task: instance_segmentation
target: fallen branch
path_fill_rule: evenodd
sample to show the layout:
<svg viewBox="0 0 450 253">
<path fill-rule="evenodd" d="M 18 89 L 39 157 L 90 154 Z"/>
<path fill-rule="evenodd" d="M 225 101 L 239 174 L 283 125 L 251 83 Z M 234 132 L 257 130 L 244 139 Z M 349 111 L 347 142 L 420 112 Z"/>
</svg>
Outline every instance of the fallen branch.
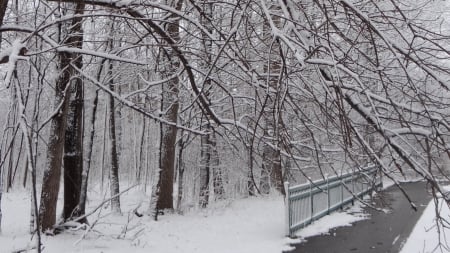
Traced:
<svg viewBox="0 0 450 253">
<path fill-rule="evenodd" d="M 88 217 L 89 216 L 93 214 L 104 205 L 112 199 L 119 196 L 133 188 L 137 186 L 139 184 L 134 184 L 136 185 L 133 185 L 123 191 L 118 193 L 103 201 L 95 208 L 91 211 L 86 214 L 83 215 L 74 219 L 58 225 L 54 228 L 69 226 L 73 224 L 73 222 L 77 222 Z"/>
</svg>

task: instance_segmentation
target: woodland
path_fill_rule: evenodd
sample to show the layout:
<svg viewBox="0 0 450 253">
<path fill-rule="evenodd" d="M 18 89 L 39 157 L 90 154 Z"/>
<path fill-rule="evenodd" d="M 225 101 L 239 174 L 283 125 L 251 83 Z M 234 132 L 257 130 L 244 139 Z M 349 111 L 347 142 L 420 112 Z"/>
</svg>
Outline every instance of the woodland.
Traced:
<svg viewBox="0 0 450 253">
<path fill-rule="evenodd" d="M 109 194 L 105 201 L 113 213 L 121 214 L 121 194 L 132 188 L 140 189 L 148 195 L 150 205 L 134 213 L 157 220 L 164 213 L 206 208 L 214 202 L 245 197 L 266 195 L 272 192 L 285 193 L 283 182 L 299 183 L 360 169 L 373 164 L 379 166 L 379 174 L 394 181 L 414 176 L 426 180 L 428 189 L 434 196 L 446 196 L 438 181 L 449 179 L 450 167 L 450 66 L 450 27 L 442 1 L 422 0 L 224 0 L 0 0 L 0 150 L 0 208 L 2 193 L 23 187 L 30 193 L 30 233 L 54 235 L 76 223 L 90 223 L 86 203 L 93 188 Z M 57 212 L 58 196 L 62 196 L 62 213 Z"/>
</svg>

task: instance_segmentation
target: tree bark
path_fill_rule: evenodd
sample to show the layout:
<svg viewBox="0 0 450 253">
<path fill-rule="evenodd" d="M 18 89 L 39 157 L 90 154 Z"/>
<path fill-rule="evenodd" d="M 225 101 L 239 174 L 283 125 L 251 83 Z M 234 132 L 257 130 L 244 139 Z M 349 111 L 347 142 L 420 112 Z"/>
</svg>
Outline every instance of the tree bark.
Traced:
<svg viewBox="0 0 450 253">
<path fill-rule="evenodd" d="M 3 25 L 4 18 L 6 13 L 6 11 L 8 4 L 8 0 L 0 0 L 0 26 Z"/>
<path fill-rule="evenodd" d="M 84 214 L 84 211 L 77 208 L 80 201 L 81 187 L 81 176 L 83 169 L 83 106 L 84 108 L 83 80 L 79 77 L 72 80 L 70 90 L 70 98 L 67 119 L 67 125 L 65 134 L 64 173 L 64 196 L 63 219 L 67 220 Z M 83 39 L 82 18 L 76 17 L 72 19 L 72 33 L 67 42 L 74 47 L 82 48 Z M 82 55 L 73 53 L 71 56 L 73 63 L 78 69 L 82 69 Z M 83 14 L 85 5 L 81 3 L 76 5 L 75 14 Z"/>
<path fill-rule="evenodd" d="M 39 212 L 40 230 L 44 232 L 48 230 L 52 230 L 56 220 L 56 207 L 60 184 L 62 160 L 64 147 L 65 137 L 66 120 L 68 105 L 68 100 L 65 93 L 66 86 L 68 85 L 71 75 L 69 68 L 70 61 L 70 57 L 68 53 L 59 53 L 59 67 L 60 73 L 55 86 L 55 92 L 54 109 L 60 110 L 52 119 L 50 123 L 50 135 L 48 143 L 47 158 L 46 167 L 44 171 Z"/>
<path fill-rule="evenodd" d="M 1 167 L 0 168 L 0 234 L 1 236 L 2 228 L 2 211 L 1 204 L 2 200 L 3 186 L 3 175 Z M 2 153 L 0 148 L 0 157 L 2 157 Z"/>
<path fill-rule="evenodd" d="M 99 90 L 97 89 L 95 93 L 93 104 L 92 114 L 90 119 L 91 129 L 89 137 L 89 141 L 87 153 L 87 161 L 86 165 L 83 169 L 81 177 L 81 186 L 80 197 L 78 207 L 81 215 L 85 214 L 86 203 L 87 199 L 87 189 L 92 158 L 93 149 L 95 133 L 95 122 L 97 113 L 98 103 Z M 87 222 L 86 218 L 83 222 Z"/>
<path fill-rule="evenodd" d="M 144 161 L 144 147 L 145 141 L 144 143 L 145 138 L 146 128 L 146 118 L 143 114 L 142 121 L 142 125 L 140 137 L 139 155 L 138 166 L 137 165 L 136 179 L 137 183 L 141 183 L 141 178 L 143 173 Z"/>
<path fill-rule="evenodd" d="M 210 140 L 211 155 L 210 159 L 211 159 L 210 163 L 211 165 L 213 176 L 212 174 L 214 196 L 215 200 L 220 199 L 224 199 L 225 197 L 224 179 L 224 175 L 222 169 L 220 165 L 220 161 L 218 152 L 217 147 L 217 141 L 216 136 L 214 132 L 212 132 L 210 136 Z"/>
<path fill-rule="evenodd" d="M 58 68 L 60 71 L 55 87 L 55 92 L 54 109 L 59 111 L 51 120 L 50 125 L 50 135 L 48 143 L 47 158 L 47 164 L 44 171 L 39 211 L 40 231 L 52 231 L 54 225 L 56 221 L 56 214 L 57 200 L 60 186 L 61 170 L 62 165 L 65 140 L 65 132 L 67 125 L 67 117 L 70 98 L 65 94 L 67 86 L 69 84 L 74 72 L 70 65 L 76 56 L 72 53 L 66 52 L 62 52 L 58 54 L 59 61 Z M 59 25 L 60 38 L 68 35 L 67 40 L 61 44 L 70 45 L 79 41 L 78 36 L 70 36 L 76 33 L 77 23 L 74 19 L 68 28 L 63 28 L 63 24 Z"/>
<path fill-rule="evenodd" d="M 110 181 L 110 193 L 111 197 L 116 196 L 111 199 L 111 208 L 113 212 L 119 214 L 121 213 L 119 191 L 120 193 L 119 180 L 119 159 L 117 149 L 116 123 L 115 106 L 114 98 L 110 93 L 109 98 L 109 122 L 110 146 L 110 153 L 111 165 L 109 177 Z M 113 63 L 109 60 L 109 67 L 108 74 L 110 78 L 109 81 L 109 87 L 111 91 L 115 91 L 113 75 Z M 113 49 L 113 42 L 111 38 L 109 46 Z M 113 30 L 113 24 L 111 24 L 111 34 Z"/>
<path fill-rule="evenodd" d="M 209 199 L 209 191 L 210 173 L 211 169 L 210 165 L 211 157 L 209 135 L 202 135 L 201 138 L 201 145 L 200 149 L 201 149 L 200 172 L 200 182 L 199 203 L 200 207 L 205 208 L 207 207 Z M 207 125 L 207 131 L 211 128 Z"/>
<path fill-rule="evenodd" d="M 10 0 L 0 0 L 0 26 L 4 25 L 3 24 L 4 19 L 8 5 L 8 1 Z M 0 45 L 1 47 L 2 37 L 2 33 L 0 33 Z"/>
<path fill-rule="evenodd" d="M 160 127 L 161 131 L 160 152 L 160 166 L 159 189 L 159 193 L 157 205 L 157 210 L 168 209 L 173 209 L 173 198 L 174 166 L 175 157 L 177 128 L 175 126 L 171 126 L 161 123 Z M 166 111 L 164 118 L 170 122 L 176 122 L 178 113 L 179 102 L 178 101 L 178 77 L 176 80 L 172 80 L 167 83 L 163 89 L 162 111 Z"/>
<path fill-rule="evenodd" d="M 158 182 L 155 191 L 156 194 L 152 200 L 157 202 L 156 207 L 156 211 L 150 211 L 156 221 L 157 218 L 158 210 L 169 209 L 173 209 L 173 193 L 174 173 L 177 127 L 161 123 L 160 126 L 160 153 Z M 179 103 L 178 98 L 179 88 L 179 77 L 170 80 L 163 85 L 162 92 L 161 111 L 164 112 L 163 118 L 170 122 L 177 122 Z M 164 75 L 168 76 L 178 71 L 180 64 L 172 47 L 168 47 L 166 50 L 167 66 L 164 70 Z M 177 42 L 180 40 L 179 35 L 179 18 L 172 14 L 168 18 L 172 21 L 167 24 L 167 34 Z M 181 10 L 183 0 L 177 0 L 172 4 L 177 10 Z"/>
<path fill-rule="evenodd" d="M 178 191 L 177 202 L 176 207 L 179 212 L 180 210 L 184 192 L 183 190 L 185 166 L 183 158 L 183 153 L 185 146 L 186 140 L 185 142 L 182 138 L 178 144 L 179 148 L 178 153 L 177 166 L 178 164 Z M 182 131 L 181 136 L 183 136 L 183 132 Z"/>
</svg>

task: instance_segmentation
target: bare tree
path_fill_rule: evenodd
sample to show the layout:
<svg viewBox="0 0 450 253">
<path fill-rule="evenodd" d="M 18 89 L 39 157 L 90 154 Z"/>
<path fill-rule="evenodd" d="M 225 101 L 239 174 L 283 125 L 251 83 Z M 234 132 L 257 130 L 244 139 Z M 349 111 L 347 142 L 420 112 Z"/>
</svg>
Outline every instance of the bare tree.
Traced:
<svg viewBox="0 0 450 253">
<path fill-rule="evenodd" d="M 84 100 L 83 79 L 80 77 L 73 77 L 69 89 L 70 96 L 67 117 L 67 124 L 65 134 L 64 157 L 64 199 L 63 216 L 64 220 L 70 219 L 84 214 L 84 210 L 77 209 L 80 199 L 82 180 L 83 162 L 83 131 L 84 127 L 83 122 Z M 71 46 L 82 49 L 83 37 L 82 18 L 74 18 L 72 21 L 72 33 L 70 41 Z M 72 54 L 72 64 L 82 70 L 82 56 L 79 54 Z M 79 15 L 83 14 L 85 6 L 83 3 L 76 4 L 74 14 Z"/>
<path fill-rule="evenodd" d="M 109 126 L 110 148 L 110 153 L 111 165 L 109 177 L 110 181 L 110 194 L 112 198 L 111 201 L 111 207 L 112 211 L 119 214 L 121 213 L 119 191 L 120 193 L 119 182 L 119 159 L 117 149 L 116 123 L 116 117 L 115 110 L 116 110 L 114 97 L 110 94 L 108 99 L 109 117 Z M 108 66 L 109 88 L 113 93 L 115 91 L 114 82 L 114 76 L 113 72 L 114 68 L 112 61 L 108 61 Z M 111 50 L 113 47 L 113 38 L 111 37 L 109 41 L 109 46 Z M 111 34 L 113 34 L 114 27 L 113 26 L 113 22 L 111 22 Z"/>
<path fill-rule="evenodd" d="M 155 194 L 151 201 L 157 201 L 156 210 L 153 215 L 156 221 L 158 210 L 169 209 L 173 209 L 173 192 L 174 172 L 177 128 L 171 125 L 161 123 L 160 128 L 160 138 L 159 173 Z M 176 123 L 178 118 L 178 114 L 179 102 L 178 98 L 179 88 L 179 77 L 174 77 L 163 85 L 162 91 L 161 112 L 163 113 L 162 117 L 168 121 Z M 171 47 L 166 48 L 162 48 L 164 57 L 162 71 L 163 77 L 168 75 L 163 73 L 175 73 L 179 71 L 180 64 L 178 59 L 176 58 L 176 54 Z M 173 39 L 175 43 L 179 41 L 179 18 L 175 15 L 171 14 L 167 17 L 172 20 L 167 25 L 167 36 Z M 169 0 L 170 5 L 180 11 L 183 5 L 183 0 Z"/>
<path fill-rule="evenodd" d="M 200 167 L 200 188 L 199 205 L 203 208 L 207 207 L 209 201 L 210 193 L 209 187 L 212 176 L 212 150 L 216 147 L 211 145 L 214 143 L 210 141 L 212 132 L 212 127 L 208 118 L 204 119 L 205 130 L 209 133 L 200 137 L 200 156 L 201 154 L 199 169 Z M 204 61 L 200 62 L 203 72 L 207 73 L 212 64 L 212 42 L 210 38 L 203 33 L 202 34 L 202 43 Z M 213 32 L 210 21 L 213 17 L 213 3 L 208 1 L 201 1 L 200 23 L 206 28 L 209 33 Z M 211 84 L 212 84 L 210 76 L 205 76 L 204 78 L 202 90 L 205 94 L 208 98 L 212 90 Z"/>
<path fill-rule="evenodd" d="M 281 156 L 279 144 L 279 131 L 281 118 L 279 101 L 281 94 L 281 46 L 277 37 L 272 40 L 270 35 L 272 30 L 269 23 L 273 23 L 273 26 L 279 27 L 282 23 L 276 13 L 272 14 L 267 13 L 267 20 L 264 24 L 264 32 L 267 37 L 268 51 L 267 63 L 264 67 L 264 73 L 266 76 L 267 88 L 263 107 L 264 135 L 265 141 L 263 145 L 263 157 L 260 188 L 263 193 L 267 194 L 270 190 L 270 182 L 280 192 L 284 193 L 283 180 L 281 162 Z M 273 12 L 281 10 L 274 1 L 268 1 L 268 10 Z"/>
<path fill-rule="evenodd" d="M 44 171 L 39 212 L 40 230 L 44 232 L 47 231 L 52 231 L 56 221 L 56 212 L 57 200 L 59 192 L 63 152 L 64 152 L 65 134 L 67 123 L 67 116 L 69 100 L 67 92 L 71 77 L 73 76 L 73 70 L 71 66 L 71 62 L 73 58 L 72 54 L 68 52 L 63 52 L 58 54 L 59 61 L 57 67 L 60 72 L 55 85 L 55 92 L 54 109 L 56 112 L 53 116 L 50 123 L 50 135 L 48 143 L 47 156 L 47 166 Z M 78 41 L 77 37 L 70 36 L 72 30 L 79 22 L 74 22 L 67 28 L 60 24 L 58 28 L 59 35 L 65 40 L 61 43 L 70 45 Z M 59 7 L 64 8 L 64 6 Z"/>
</svg>

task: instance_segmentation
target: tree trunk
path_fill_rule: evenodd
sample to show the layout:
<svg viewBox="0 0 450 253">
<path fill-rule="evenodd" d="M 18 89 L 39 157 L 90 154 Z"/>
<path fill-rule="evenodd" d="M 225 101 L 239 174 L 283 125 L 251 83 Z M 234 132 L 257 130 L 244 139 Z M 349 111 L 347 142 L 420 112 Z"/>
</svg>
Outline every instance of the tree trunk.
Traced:
<svg viewBox="0 0 450 253">
<path fill-rule="evenodd" d="M 92 112 L 90 121 L 91 127 L 89 138 L 89 142 L 87 146 L 88 147 L 87 154 L 87 160 L 86 165 L 83 169 L 81 177 L 81 186 L 80 197 L 78 207 L 80 214 L 81 215 L 85 214 L 86 203 L 87 199 L 87 189 L 92 158 L 93 149 L 95 133 L 95 123 L 97 112 L 98 104 L 99 90 L 97 89 L 95 93 L 93 104 Z M 87 222 L 86 218 L 83 222 Z"/>
<path fill-rule="evenodd" d="M 50 135 L 48 143 L 46 168 L 44 170 L 42 188 L 39 212 L 40 230 L 43 231 L 52 230 L 56 220 L 56 207 L 60 184 L 62 160 L 64 147 L 65 138 L 66 118 L 68 106 L 68 100 L 65 95 L 64 92 L 69 82 L 71 75 L 69 68 L 70 60 L 70 55 L 67 53 L 60 53 L 59 56 L 59 64 L 58 64 L 60 73 L 55 86 L 55 98 L 53 108 L 59 110 L 57 114 L 55 114 L 50 123 Z"/>
<path fill-rule="evenodd" d="M 180 210 L 184 192 L 183 190 L 184 178 L 185 164 L 184 166 L 183 153 L 185 144 L 185 140 L 184 142 L 182 138 L 178 144 L 179 148 L 178 153 L 178 158 L 177 162 L 178 168 L 178 190 L 177 203 L 176 207 L 179 212 Z M 181 136 L 183 136 L 183 133 L 181 133 Z"/>
<path fill-rule="evenodd" d="M 214 132 L 212 132 L 210 136 L 210 141 L 209 139 L 211 152 L 210 163 L 212 169 L 213 175 L 213 184 L 214 196 L 215 200 L 220 199 L 224 199 L 225 197 L 224 181 L 224 177 L 222 169 L 220 165 L 219 155 L 217 149 L 217 141 L 216 136 Z"/>
<path fill-rule="evenodd" d="M 157 178 L 158 179 L 154 197 L 152 200 L 157 202 L 155 211 L 149 210 L 155 220 L 157 219 L 158 210 L 169 209 L 173 209 L 173 195 L 174 169 L 176 145 L 177 128 L 173 126 L 160 123 L 160 148 L 159 171 Z M 170 80 L 163 84 L 162 92 L 161 111 L 164 112 L 163 118 L 170 122 L 177 122 L 179 104 L 178 97 L 179 89 L 178 91 L 179 79 L 178 77 Z M 164 69 L 164 75 L 168 76 L 178 71 L 180 64 L 173 49 L 169 47 L 165 49 L 165 56 L 167 59 L 167 65 Z M 179 18 L 172 14 L 167 18 L 172 21 L 167 24 L 167 34 L 177 42 L 180 40 L 179 35 Z M 179 0 L 172 4 L 177 10 L 181 10 L 183 0 Z"/>
<path fill-rule="evenodd" d="M 200 207 L 205 208 L 207 207 L 209 199 L 209 192 L 210 172 L 211 168 L 210 167 L 211 156 L 210 147 L 210 140 L 209 142 L 210 134 L 201 136 L 201 149 L 200 172 L 200 182 L 199 203 Z M 209 124 L 206 129 L 210 129 Z"/>
<path fill-rule="evenodd" d="M 56 220 L 56 214 L 57 200 L 59 192 L 61 173 L 65 139 L 65 132 L 67 124 L 67 116 L 69 103 L 69 99 L 65 92 L 67 85 L 68 86 L 73 75 L 73 70 L 70 65 L 75 56 L 73 53 L 63 52 L 58 54 L 59 59 L 58 68 L 60 71 L 55 87 L 55 92 L 54 109 L 58 111 L 51 120 L 50 125 L 50 135 L 48 143 L 47 158 L 46 168 L 44 170 L 40 204 L 39 211 L 40 230 L 45 231 L 52 230 Z M 70 36 L 76 32 L 78 22 L 74 21 L 68 27 L 63 29 L 63 24 L 59 24 L 59 31 L 61 39 L 66 35 L 70 35 L 63 44 L 69 44 L 76 43 L 80 39 L 76 36 Z"/>
<path fill-rule="evenodd" d="M 253 164 L 254 160 L 253 153 L 253 141 L 251 141 L 247 147 L 247 160 L 248 170 L 247 181 L 248 195 L 251 196 L 255 196 L 258 190 L 256 186 L 255 181 L 253 169 L 254 168 Z"/>
<path fill-rule="evenodd" d="M 62 160 L 64 145 L 64 141 L 65 137 L 64 134 L 67 110 L 67 101 L 63 94 L 65 86 L 69 80 L 68 74 L 63 73 L 68 71 L 64 71 L 57 81 L 54 108 L 57 108 L 62 101 L 63 105 L 59 113 L 51 120 L 50 137 L 48 142 L 47 161 L 47 165 L 44 171 L 41 195 L 40 206 L 39 210 L 40 230 L 43 231 L 51 230 L 56 221 L 56 209 L 60 183 Z M 61 59 L 61 63 L 65 60 Z"/>
<path fill-rule="evenodd" d="M 10 0 L 0 0 L 0 26 L 2 26 L 3 25 L 4 17 L 5 16 L 8 4 L 8 1 Z M 0 33 L 0 47 L 2 42 L 3 41 L 2 38 L 2 33 Z"/>
<path fill-rule="evenodd" d="M 101 178 L 101 183 L 100 185 L 102 194 L 104 189 L 103 189 L 105 178 L 105 174 L 106 152 L 106 146 L 108 139 L 107 140 L 108 122 L 108 103 L 105 103 L 103 124 L 102 141 L 101 158 L 100 162 Z"/>
<path fill-rule="evenodd" d="M 84 104 L 83 99 L 83 80 L 79 77 L 71 80 L 69 107 L 67 117 L 67 124 L 65 136 L 64 171 L 64 196 L 63 219 L 67 220 L 81 215 L 85 212 L 77 208 L 80 201 L 81 187 L 81 176 L 83 169 L 83 110 Z M 83 41 L 82 18 L 76 17 L 72 19 L 72 33 L 67 42 L 73 46 L 81 49 Z M 82 55 L 74 53 L 71 57 L 73 59 L 73 63 L 78 69 L 82 69 Z M 83 14 L 85 5 L 81 3 L 76 5 L 75 14 Z"/>
<path fill-rule="evenodd" d="M 145 115 L 143 115 L 142 120 L 142 125 L 140 137 L 139 155 L 138 166 L 137 165 L 136 179 L 137 183 L 141 183 L 141 178 L 143 173 L 144 159 L 144 147 L 145 141 L 144 143 L 145 138 L 146 128 L 146 119 Z"/>
<path fill-rule="evenodd" d="M 8 3 L 8 0 L 0 0 L 0 26 L 3 25 L 3 22 L 7 7 Z"/>
<path fill-rule="evenodd" d="M 177 128 L 172 126 L 161 123 L 160 160 L 160 164 L 159 191 L 157 206 L 157 210 L 168 209 L 173 209 L 173 198 L 174 166 L 175 157 Z M 178 100 L 178 78 L 175 80 L 170 80 L 163 90 L 162 111 L 168 112 L 164 116 L 165 119 L 170 122 L 177 122 L 178 109 L 179 105 Z"/>
<path fill-rule="evenodd" d="M 117 143 L 115 127 L 116 127 L 115 110 L 115 106 L 114 97 L 111 95 L 109 95 L 109 125 L 110 141 L 111 139 L 110 146 L 110 156 L 111 160 L 110 177 L 110 192 L 111 196 L 118 195 L 120 191 L 119 188 L 119 168 L 117 148 Z M 121 214 L 120 203 L 120 198 L 121 197 L 117 196 L 111 199 L 111 207 L 113 212 Z M 113 92 L 114 90 L 113 79 L 111 79 L 109 87 Z M 110 74 L 112 74 L 113 67 L 111 62 L 110 65 Z"/>
<path fill-rule="evenodd" d="M 7 193 L 12 188 L 13 180 L 13 163 L 14 159 L 15 143 L 15 136 L 17 135 L 17 131 L 13 129 L 13 133 L 11 136 L 11 140 L 10 144 L 8 148 L 9 149 L 8 164 L 7 180 L 6 189 Z M 16 113 L 17 107 L 16 102 L 13 102 L 12 109 L 12 125 L 16 125 Z M 18 95 L 13 95 L 16 96 Z"/>
<path fill-rule="evenodd" d="M 0 234 L 1 236 L 2 228 L 2 213 L 1 204 L 2 200 L 3 186 L 3 173 L 2 173 L 3 171 L 0 166 Z M 2 157 L 2 153 L 0 148 L 0 158 Z"/>
</svg>

